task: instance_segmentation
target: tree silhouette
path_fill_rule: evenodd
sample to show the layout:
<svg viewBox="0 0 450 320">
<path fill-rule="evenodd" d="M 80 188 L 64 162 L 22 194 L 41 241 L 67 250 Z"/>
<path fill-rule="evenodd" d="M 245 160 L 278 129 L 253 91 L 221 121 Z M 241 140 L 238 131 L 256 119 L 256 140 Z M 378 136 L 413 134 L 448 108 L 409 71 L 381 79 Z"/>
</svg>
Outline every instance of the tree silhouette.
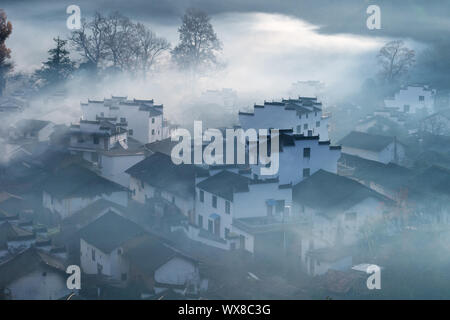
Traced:
<svg viewBox="0 0 450 320">
<path fill-rule="evenodd" d="M 218 63 L 216 54 L 222 50 L 222 45 L 214 31 L 213 27 L 207 14 L 202 11 L 195 9 L 188 9 L 182 19 L 182 25 L 178 30 L 180 43 L 172 50 L 172 57 L 181 69 L 190 70 L 194 72 L 199 72 L 209 67 L 215 67 Z"/>
<path fill-rule="evenodd" d="M 0 96 L 2 95 L 6 84 L 6 77 L 7 73 L 11 70 L 13 66 L 11 62 L 7 61 L 10 57 L 11 50 L 6 47 L 5 41 L 10 35 L 12 31 L 12 25 L 10 21 L 7 21 L 7 17 L 5 12 L 0 8 Z"/>
</svg>

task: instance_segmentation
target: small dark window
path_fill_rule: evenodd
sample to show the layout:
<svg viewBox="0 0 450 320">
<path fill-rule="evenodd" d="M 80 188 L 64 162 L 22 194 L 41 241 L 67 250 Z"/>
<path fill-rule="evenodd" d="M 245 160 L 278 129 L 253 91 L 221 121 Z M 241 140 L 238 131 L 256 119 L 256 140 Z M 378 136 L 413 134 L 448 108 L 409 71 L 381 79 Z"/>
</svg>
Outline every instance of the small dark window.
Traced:
<svg viewBox="0 0 450 320">
<path fill-rule="evenodd" d="M 311 152 L 311 148 L 304 148 L 303 151 L 303 157 L 306 158 L 310 158 Z"/>
<path fill-rule="evenodd" d="M 133 130 L 131 129 L 129 129 L 128 133 L 131 137 L 133 134 Z"/>
<path fill-rule="evenodd" d="M 125 123 L 126 122 L 126 118 L 122 117 L 121 116 L 120 121 L 121 123 Z"/>
<path fill-rule="evenodd" d="M 91 253 L 92 255 L 92 261 L 95 261 L 96 259 L 95 251 L 93 248 Z"/>
<path fill-rule="evenodd" d="M 152 118 L 152 123 L 155 123 L 155 118 Z"/>
<path fill-rule="evenodd" d="M 308 118 L 308 114 L 306 114 L 306 118 Z"/>
<path fill-rule="evenodd" d="M 317 116 L 317 112 L 315 112 L 315 116 Z"/>
<path fill-rule="evenodd" d="M 93 143 L 95 144 L 99 144 L 99 137 L 98 136 L 94 136 L 93 139 Z"/>
<path fill-rule="evenodd" d="M 225 213 L 230 214 L 230 203 L 229 201 L 225 201 Z"/>
<path fill-rule="evenodd" d="M 198 215 L 198 226 L 201 228 L 203 228 L 203 217 L 202 215 Z"/>
<path fill-rule="evenodd" d="M 154 135 L 155 134 L 155 130 L 153 129 L 152 128 L 151 134 Z"/>
<path fill-rule="evenodd" d="M 410 106 L 408 105 L 404 105 L 404 109 L 403 107 L 404 111 L 405 112 L 409 112 L 410 110 Z"/>
<path fill-rule="evenodd" d="M 212 204 L 213 208 L 217 208 L 217 197 L 216 196 L 212 196 Z"/>
<path fill-rule="evenodd" d="M 316 127 L 320 127 L 320 121 L 317 121 L 316 123 Z"/>
<path fill-rule="evenodd" d="M 297 127 L 297 133 L 301 133 L 301 127 L 299 124 Z"/>
<path fill-rule="evenodd" d="M 225 237 L 227 238 L 230 232 L 231 231 L 227 228 L 225 228 Z"/>
<path fill-rule="evenodd" d="M 419 101 L 424 101 L 425 99 L 425 97 L 423 96 L 419 96 Z"/>
<path fill-rule="evenodd" d="M 310 176 L 310 168 L 304 168 L 303 171 L 303 177 L 305 178 Z"/>
<path fill-rule="evenodd" d="M 308 128 L 308 124 L 304 124 L 304 130 L 307 130 Z"/>
<path fill-rule="evenodd" d="M 203 204 L 204 200 L 204 191 L 202 190 L 200 190 L 199 194 L 199 198 L 200 202 L 202 202 Z"/>
<path fill-rule="evenodd" d="M 213 222 L 212 220 L 208 220 L 208 232 L 213 233 Z"/>
</svg>

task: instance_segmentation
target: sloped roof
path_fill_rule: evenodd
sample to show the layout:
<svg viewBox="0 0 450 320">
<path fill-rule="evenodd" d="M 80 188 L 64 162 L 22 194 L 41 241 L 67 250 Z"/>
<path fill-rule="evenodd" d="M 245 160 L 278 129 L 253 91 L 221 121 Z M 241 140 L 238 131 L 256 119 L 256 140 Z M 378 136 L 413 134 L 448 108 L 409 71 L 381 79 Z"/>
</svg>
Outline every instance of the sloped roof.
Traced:
<svg viewBox="0 0 450 320">
<path fill-rule="evenodd" d="M 65 273 L 66 268 L 66 264 L 57 258 L 49 255 L 33 247 L 30 247 L 6 261 L 0 264 L 0 287 L 6 286 L 10 283 L 34 271 L 41 266 L 47 267 L 55 271 Z"/>
<path fill-rule="evenodd" d="M 342 146 L 366 150 L 376 151 L 380 151 L 387 147 L 391 143 L 394 141 L 394 137 L 366 133 L 362 132 L 352 131 L 346 136 L 338 142 L 342 145 Z"/>
<path fill-rule="evenodd" d="M 51 174 L 47 180 L 44 183 L 43 189 L 53 196 L 59 199 L 74 197 L 91 198 L 98 195 L 105 194 L 110 194 L 114 192 L 127 191 L 125 187 L 106 179 L 87 169 L 77 165 L 71 165 Z"/>
<path fill-rule="evenodd" d="M 203 174 L 205 170 L 194 165 L 186 164 L 177 165 L 173 163 L 171 157 L 165 154 L 158 152 L 156 152 L 125 171 L 130 175 L 153 186 L 183 197 L 192 196 L 195 192 L 195 177 L 196 173 Z"/>
<path fill-rule="evenodd" d="M 112 208 L 121 212 L 125 212 L 126 208 L 116 203 L 109 201 L 105 199 L 101 198 L 92 203 L 86 207 L 79 210 L 63 220 L 63 224 L 67 225 L 76 226 L 85 225 L 89 223 L 96 218 L 99 214 L 103 212 L 107 209 Z"/>
<path fill-rule="evenodd" d="M 391 201 L 382 195 L 353 180 L 323 170 L 319 170 L 312 175 L 297 184 L 293 188 L 293 201 L 303 205 L 321 210 L 327 210 L 323 213 L 328 217 L 332 217 L 333 213 L 342 210 L 346 210 L 370 197 L 374 198 L 386 203 Z"/>
<path fill-rule="evenodd" d="M 126 242 L 139 236 L 144 234 L 145 232 L 142 228 L 135 223 L 111 211 L 109 211 L 91 223 L 80 230 L 80 237 L 104 253 L 109 253 Z"/>
<path fill-rule="evenodd" d="M 130 259 L 131 263 L 139 268 L 141 272 L 149 276 L 153 276 L 154 271 L 177 255 L 178 253 L 160 240 L 157 237 L 148 235 L 145 239 L 138 244 L 124 250 L 124 256 Z"/>
<path fill-rule="evenodd" d="M 353 176 L 358 179 L 372 181 L 380 185 L 395 189 L 401 188 L 407 185 L 408 181 L 413 175 L 413 171 L 405 167 L 392 163 L 385 164 L 375 161 L 364 159 L 357 156 L 342 153 L 338 162 L 354 169 Z"/>
<path fill-rule="evenodd" d="M 235 173 L 225 170 L 224 170 L 198 183 L 197 186 L 199 188 L 206 191 L 228 200 L 233 201 L 233 193 L 238 192 L 245 192 L 249 191 L 248 186 L 251 180 L 251 179 Z"/>
</svg>

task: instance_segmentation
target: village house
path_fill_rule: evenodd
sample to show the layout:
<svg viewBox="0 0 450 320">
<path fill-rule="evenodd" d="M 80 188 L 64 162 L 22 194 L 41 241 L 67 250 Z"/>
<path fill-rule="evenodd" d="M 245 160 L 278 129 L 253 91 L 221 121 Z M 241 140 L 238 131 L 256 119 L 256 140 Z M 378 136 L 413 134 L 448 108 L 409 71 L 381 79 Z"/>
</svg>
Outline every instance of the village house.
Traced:
<svg viewBox="0 0 450 320">
<path fill-rule="evenodd" d="M 395 201 L 406 196 L 408 188 L 408 181 L 413 177 L 414 173 L 411 169 L 392 163 L 385 164 L 377 161 L 369 160 L 356 156 L 343 153 L 338 164 L 338 174 L 355 180 L 361 183 L 379 193 Z"/>
<path fill-rule="evenodd" d="M 196 261 L 176 251 L 157 237 L 147 234 L 141 227 L 127 219 L 111 211 L 106 213 L 85 227 L 80 232 L 80 258 L 82 271 L 88 274 L 94 274 L 105 277 L 120 287 L 124 287 L 128 285 L 137 285 L 142 293 L 154 294 L 169 289 L 174 289 L 180 292 L 197 293 L 200 285 L 200 279 L 198 265 Z"/>
<path fill-rule="evenodd" d="M 283 218 L 288 218 L 285 213 L 285 208 L 291 204 L 291 190 L 288 186 L 280 188 L 278 179 L 268 179 L 262 180 L 249 178 L 237 173 L 227 170 L 223 170 L 197 183 L 196 190 L 196 228 L 190 226 L 190 237 L 200 242 L 226 250 L 235 249 L 242 249 L 252 253 L 259 244 L 255 242 L 255 237 L 249 230 L 253 224 L 269 226 L 282 222 Z"/>
<path fill-rule="evenodd" d="M 245 130 L 250 128 L 257 129 L 267 129 L 271 128 L 278 129 L 290 129 L 297 134 L 302 134 L 305 136 L 320 136 L 320 141 L 328 141 L 328 126 L 329 117 L 322 114 L 322 104 L 315 98 L 300 97 L 297 99 L 284 99 L 280 102 L 269 102 L 265 101 L 263 105 L 259 105 L 255 104 L 253 112 L 239 112 L 239 119 L 241 127 Z"/>
<path fill-rule="evenodd" d="M 148 235 L 138 243 L 125 248 L 124 255 L 130 262 L 130 281 L 136 285 L 139 286 L 143 295 L 159 295 L 164 292 L 171 291 L 184 296 L 195 296 L 203 289 L 200 274 L 198 261 L 179 252 L 156 237 Z"/>
<path fill-rule="evenodd" d="M 119 145 L 123 148 L 127 148 L 127 130 L 109 121 L 101 120 L 103 121 L 98 120 L 94 121 L 80 120 L 79 124 L 72 124 L 70 128 L 70 141 L 69 150 L 74 154 L 81 154 L 85 160 L 95 163 L 99 163 L 99 151 L 107 151 Z"/>
<path fill-rule="evenodd" d="M 74 290 L 68 289 L 66 284 L 67 276 L 65 272 L 67 267 L 64 261 L 32 247 L 25 250 L 8 260 L 0 264 L 0 298 L 15 300 L 55 300 L 60 299 L 69 294 Z"/>
<path fill-rule="evenodd" d="M 112 99 L 105 99 L 100 101 L 96 100 L 88 100 L 88 103 L 82 103 L 81 106 L 84 120 L 96 120 L 105 118 L 117 125 L 127 128 L 129 136 L 134 138 L 144 144 L 165 139 L 169 136 L 169 127 L 167 122 L 164 118 L 163 109 L 163 105 L 155 105 L 153 100 L 138 100 L 140 99 L 127 100 L 127 97 L 118 97 L 112 96 Z"/>
<path fill-rule="evenodd" d="M 419 112 L 422 112 L 430 114 L 434 111 L 434 98 L 437 90 L 431 89 L 427 86 L 415 85 L 410 85 L 403 88 L 392 97 L 384 100 L 384 103 L 387 108 L 395 108 L 399 111 L 408 114 L 419 114 Z"/>
<path fill-rule="evenodd" d="M 252 174 L 260 179 L 278 177 L 280 185 L 295 184 L 310 176 L 319 169 L 323 169 L 335 173 L 337 172 L 337 162 L 341 155 L 341 146 L 331 146 L 329 141 L 320 141 L 318 136 L 306 136 L 297 134 L 293 134 L 291 130 L 282 130 L 279 135 L 279 168 L 278 173 L 273 176 L 264 176 L 260 175 L 260 169 L 263 164 L 251 165 Z M 258 142 L 258 147 L 261 148 L 261 142 Z M 266 147 L 270 150 L 270 146 Z"/>
<path fill-rule="evenodd" d="M 184 216 L 188 217 L 192 222 L 195 221 L 194 211 L 195 187 L 195 179 L 196 175 L 204 175 L 208 172 L 204 169 L 193 165 L 185 164 L 175 165 L 170 156 L 162 153 L 156 152 L 130 168 L 126 172 L 130 177 L 130 182 L 131 198 L 143 204 L 152 199 L 158 199 L 163 200 L 164 206 L 163 211 L 172 205 L 176 206 Z"/>
<path fill-rule="evenodd" d="M 378 135 L 355 131 L 353 131 L 338 142 L 342 147 L 342 153 L 353 155 L 369 160 L 377 161 L 386 164 L 391 162 L 396 163 L 402 163 L 405 159 L 405 147 L 401 142 L 397 141 L 396 137 Z"/>
<path fill-rule="evenodd" d="M 30 119 L 22 119 L 15 123 L 10 132 L 10 138 L 13 140 L 20 140 L 29 139 L 40 142 L 44 141 L 48 141 L 50 136 L 53 131 L 54 125 L 53 123 L 49 121 Z"/>
<path fill-rule="evenodd" d="M 130 182 L 129 180 L 129 176 L 125 171 L 137 163 L 143 160 L 148 152 L 142 144 L 133 138 L 128 137 L 126 144 L 120 143 L 107 150 L 99 151 L 98 167 L 102 176 L 108 179 L 128 188 Z"/>
<path fill-rule="evenodd" d="M 372 227 L 382 221 L 384 215 L 393 201 L 369 188 L 353 180 L 320 169 L 310 177 L 295 185 L 292 190 L 293 205 L 292 211 L 305 219 L 309 226 L 302 236 L 300 247 L 304 250 L 299 253 L 305 270 L 312 275 L 325 273 L 328 267 L 339 265 L 343 266 L 343 259 L 351 264 L 351 259 L 341 255 L 344 251 L 348 254 L 348 249 L 364 237 L 364 227 Z M 310 254 L 319 248 L 323 251 L 328 250 L 335 260 L 328 260 L 328 264 L 320 265 L 319 257 L 312 259 L 317 252 Z M 336 254 L 332 252 L 334 250 L 341 254 Z M 331 257 L 320 252 L 325 256 Z"/>
<path fill-rule="evenodd" d="M 48 179 L 44 182 L 42 199 L 44 208 L 48 209 L 57 216 L 60 221 L 70 216 L 74 213 L 86 207 L 101 198 L 114 202 L 122 206 L 126 207 L 128 202 L 128 189 L 116 183 L 106 179 L 100 176 L 94 172 L 78 165 L 70 165 L 49 175 Z"/>
</svg>

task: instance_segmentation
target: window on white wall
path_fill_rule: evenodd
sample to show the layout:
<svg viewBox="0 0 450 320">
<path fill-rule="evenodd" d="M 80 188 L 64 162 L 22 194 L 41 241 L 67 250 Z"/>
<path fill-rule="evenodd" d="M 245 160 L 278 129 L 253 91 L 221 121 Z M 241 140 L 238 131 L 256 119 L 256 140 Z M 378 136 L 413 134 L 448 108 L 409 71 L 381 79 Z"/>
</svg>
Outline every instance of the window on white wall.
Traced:
<svg viewBox="0 0 450 320">
<path fill-rule="evenodd" d="M 225 203 L 225 213 L 230 214 L 230 203 L 231 202 L 227 201 Z"/>
<path fill-rule="evenodd" d="M 310 176 L 310 168 L 304 168 L 303 171 L 303 178 L 306 178 Z"/>
<path fill-rule="evenodd" d="M 200 202 L 202 202 L 203 204 L 204 200 L 204 192 L 205 191 L 201 190 L 199 192 L 199 198 Z"/>
<path fill-rule="evenodd" d="M 217 208 L 217 197 L 216 196 L 212 196 L 212 204 L 213 208 Z"/>
</svg>

